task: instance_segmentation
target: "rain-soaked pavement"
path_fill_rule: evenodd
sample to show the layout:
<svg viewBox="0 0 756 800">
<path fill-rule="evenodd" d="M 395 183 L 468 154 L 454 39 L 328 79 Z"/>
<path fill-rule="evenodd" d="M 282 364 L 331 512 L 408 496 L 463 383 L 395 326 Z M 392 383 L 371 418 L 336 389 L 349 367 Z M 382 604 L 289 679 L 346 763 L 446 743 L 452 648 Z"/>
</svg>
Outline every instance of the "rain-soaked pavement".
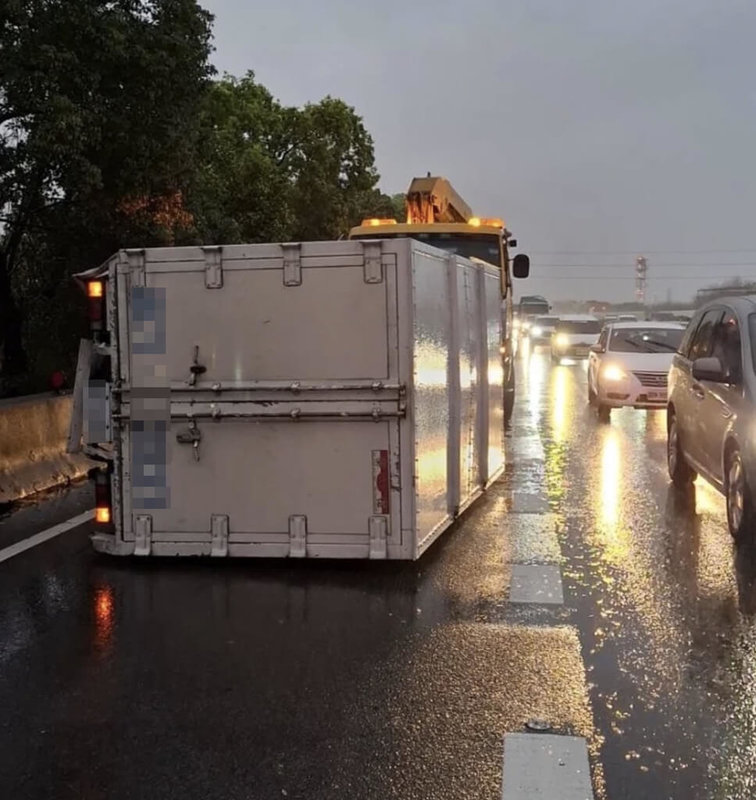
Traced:
<svg viewBox="0 0 756 800">
<path fill-rule="evenodd" d="M 535 718 L 588 741 L 596 797 L 666 800 L 744 800 L 756 796 L 756 597 L 751 554 L 732 552 L 720 497 L 707 486 L 696 486 L 695 497 L 675 498 L 664 471 L 665 421 L 663 413 L 615 412 L 610 425 L 600 425 L 586 405 L 584 366 L 551 367 L 544 355 L 525 353 L 506 477 L 417 564 L 244 562 L 122 562 L 92 554 L 85 526 L 0 564 L 0 797 L 10 800 L 165 798 L 243 800 L 275 798 L 492 799 L 501 797 L 503 738 Z M 0 519 L 0 547 L 82 511 L 77 491 Z"/>
</svg>

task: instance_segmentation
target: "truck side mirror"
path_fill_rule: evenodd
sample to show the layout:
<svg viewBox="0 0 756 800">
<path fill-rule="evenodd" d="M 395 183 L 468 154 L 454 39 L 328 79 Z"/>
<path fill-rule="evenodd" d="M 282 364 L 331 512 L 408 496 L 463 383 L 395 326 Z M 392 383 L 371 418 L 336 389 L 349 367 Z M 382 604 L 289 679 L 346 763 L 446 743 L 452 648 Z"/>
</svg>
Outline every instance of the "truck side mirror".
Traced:
<svg viewBox="0 0 756 800">
<path fill-rule="evenodd" d="M 512 261 L 512 269 L 514 277 L 519 279 L 529 277 L 530 265 L 529 257 L 525 254 L 520 253 L 516 255 Z"/>
</svg>

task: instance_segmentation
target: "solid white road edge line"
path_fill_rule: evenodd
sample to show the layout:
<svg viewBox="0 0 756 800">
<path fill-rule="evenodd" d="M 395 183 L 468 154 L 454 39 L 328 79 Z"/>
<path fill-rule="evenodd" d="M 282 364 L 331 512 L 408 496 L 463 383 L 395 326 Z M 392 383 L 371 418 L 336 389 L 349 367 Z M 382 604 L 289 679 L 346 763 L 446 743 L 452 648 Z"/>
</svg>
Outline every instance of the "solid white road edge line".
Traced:
<svg viewBox="0 0 756 800">
<path fill-rule="evenodd" d="M 61 523 L 21 541 L 0 550 L 0 563 L 5 561 L 49 540 L 90 521 L 94 518 L 94 508 L 77 516 L 65 522 Z"/>
</svg>

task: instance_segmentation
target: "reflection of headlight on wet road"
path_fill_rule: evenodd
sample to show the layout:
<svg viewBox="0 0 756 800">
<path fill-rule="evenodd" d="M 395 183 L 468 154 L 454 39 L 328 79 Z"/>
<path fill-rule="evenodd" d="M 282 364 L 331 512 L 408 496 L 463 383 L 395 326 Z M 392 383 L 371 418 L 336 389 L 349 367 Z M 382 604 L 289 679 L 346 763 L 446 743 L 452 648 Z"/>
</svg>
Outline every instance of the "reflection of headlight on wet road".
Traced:
<svg viewBox="0 0 756 800">
<path fill-rule="evenodd" d="M 558 443 L 564 442 L 567 429 L 569 392 L 568 377 L 568 372 L 564 370 L 557 370 L 551 373 L 554 377 L 551 395 L 552 417 L 552 431 L 554 440 Z"/>
<path fill-rule="evenodd" d="M 558 334 L 555 339 L 556 346 L 560 349 L 566 349 L 569 345 L 569 337 L 565 334 Z"/>
<path fill-rule="evenodd" d="M 618 511 L 620 500 L 621 465 L 622 464 L 619 439 L 615 431 L 610 431 L 604 439 L 602 444 L 600 498 L 601 496 L 601 521 L 608 529 L 612 530 L 616 527 L 618 520 Z"/>
<path fill-rule="evenodd" d="M 619 366 L 610 364 L 605 367 L 602 372 L 602 377 L 606 380 L 612 382 L 617 382 L 627 378 L 627 373 Z"/>
</svg>

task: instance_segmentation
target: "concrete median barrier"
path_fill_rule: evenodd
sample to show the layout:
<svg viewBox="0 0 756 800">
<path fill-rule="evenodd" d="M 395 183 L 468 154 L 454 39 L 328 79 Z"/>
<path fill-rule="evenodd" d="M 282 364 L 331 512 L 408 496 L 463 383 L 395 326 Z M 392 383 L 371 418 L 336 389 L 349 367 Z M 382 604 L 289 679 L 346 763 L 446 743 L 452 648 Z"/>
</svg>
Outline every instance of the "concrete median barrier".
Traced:
<svg viewBox="0 0 756 800">
<path fill-rule="evenodd" d="M 0 504 L 11 502 L 35 493 L 61 485 L 85 476 L 94 463 L 82 455 L 72 455 L 65 452 L 72 406 L 72 397 L 45 394 L 0 401 Z"/>
</svg>

